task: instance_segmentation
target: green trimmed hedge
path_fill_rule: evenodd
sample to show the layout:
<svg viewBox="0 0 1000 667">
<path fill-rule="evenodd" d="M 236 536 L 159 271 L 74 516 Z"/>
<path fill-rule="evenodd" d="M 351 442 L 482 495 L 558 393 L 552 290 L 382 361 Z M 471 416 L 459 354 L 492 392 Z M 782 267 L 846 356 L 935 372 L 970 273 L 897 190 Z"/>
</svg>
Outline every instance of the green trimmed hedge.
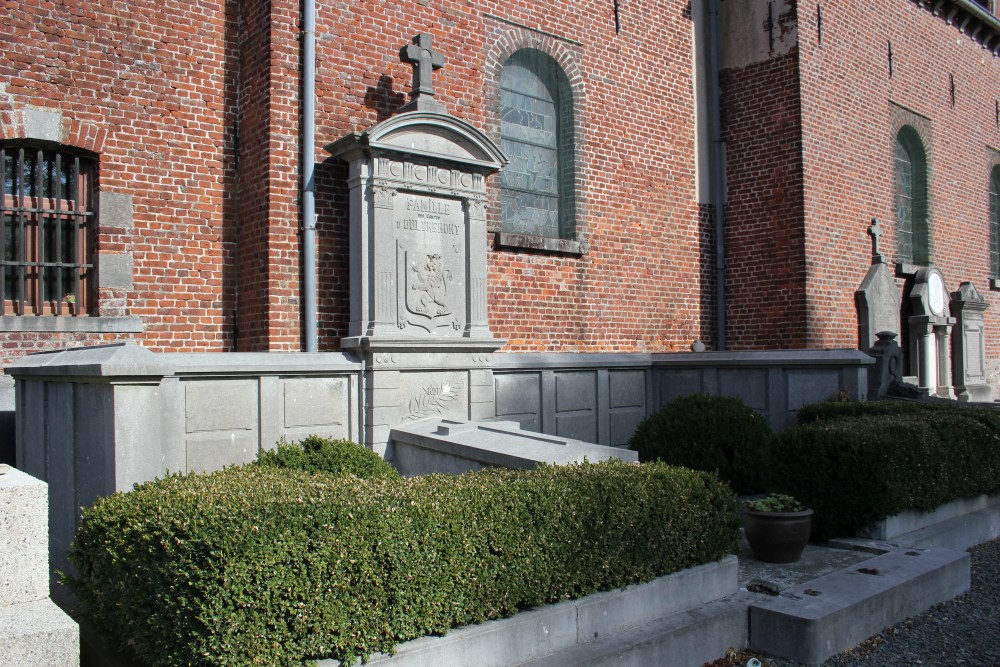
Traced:
<svg viewBox="0 0 1000 667">
<path fill-rule="evenodd" d="M 492 470 L 459 476 L 431 476 L 406 480 L 370 479 L 252 465 L 204 475 L 176 475 L 98 500 L 84 515 L 70 556 L 80 575 L 70 581 L 85 614 L 115 645 L 128 646 L 151 665 L 299 665 L 310 658 L 331 657 L 347 662 L 377 651 L 391 651 L 398 642 L 514 613 L 520 609 L 644 581 L 734 553 L 737 545 L 736 502 L 730 490 L 713 476 L 659 464 L 637 465 L 607 462 L 524 471 Z"/>
<path fill-rule="evenodd" d="M 265 467 L 288 468 L 316 472 L 323 472 L 335 474 L 349 474 L 365 479 L 397 479 L 401 476 L 389 463 L 370 450 L 351 441 L 326 438 L 315 435 L 311 435 L 298 442 L 288 443 L 283 439 L 278 442 L 276 449 L 262 452 L 258 457 L 257 464 Z"/>
<path fill-rule="evenodd" d="M 858 417 L 882 415 L 924 415 L 933 412 L 961 410 L 967 412 L 971 409 L 957 404 L 919 401 L 881 400 L 867 401 L 847 400 L 835 398 L 804 406 L 798 410 L 798 423 L 803 424 L 847 417 Z"/>
<path fill-rule="evenodd" d="M 693 394 L 676 398 L 664 407 L 641 422 L 629 442 L 629 448 L 637 451 L 641 461 L 660 460 L 670 464 L 716 473 L 739 493 L 750 494 L 762 491 L 759 475 L 759 464 L 772 432 L 767 420 L 736 397 L 700 394 Z"/>
<path fill-rule="evenodd" d="M 886 402 L 860 404 L 829 403 L 803 411 L 812 422 L 779 432 L 772 440 L 762 469 L 767 490 L 791 494 L 814 509 L 812 539 L 819 540 L 855 534 L 873 522 L 909 509 L 929 510 L 958 498 L 1000 492 L 1000 421 L 993 411 L 945 406 L 926 406 Z"/>
</svg>

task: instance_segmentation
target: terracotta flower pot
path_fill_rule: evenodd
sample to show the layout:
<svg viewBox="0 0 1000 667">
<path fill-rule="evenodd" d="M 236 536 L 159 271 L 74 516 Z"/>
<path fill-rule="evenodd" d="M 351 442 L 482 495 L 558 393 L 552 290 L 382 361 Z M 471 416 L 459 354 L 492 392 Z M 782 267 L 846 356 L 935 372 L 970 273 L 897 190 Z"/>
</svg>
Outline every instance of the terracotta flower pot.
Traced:
<svg viewBox="0 0 1000 667">
<path fill-rule="evenodd" d="M 765 512 L 747 509 L 744 522 L 745 534 L 755 559 L 766 562 L 777 563 L 791 563 L 799 560 L 810 536 L 812 509 L 795 512 Z"/>
</svg>

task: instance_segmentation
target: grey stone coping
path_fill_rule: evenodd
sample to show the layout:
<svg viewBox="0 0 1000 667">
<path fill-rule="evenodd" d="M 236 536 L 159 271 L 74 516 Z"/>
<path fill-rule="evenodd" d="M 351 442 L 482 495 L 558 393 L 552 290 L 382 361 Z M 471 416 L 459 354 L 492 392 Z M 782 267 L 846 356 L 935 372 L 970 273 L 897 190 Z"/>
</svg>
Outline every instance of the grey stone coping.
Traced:
<svg viewBox="0 0 1000 667">
<path fill-rule="evenodd" d="M 562 353 L 499 353 L 494 358 L 494 370 L 576 368 L 650 367 L 652 360 L 652 355 L 648 353 L 581 353 L 566 352 Z"/>
<path fill-rule="evenodd" d="M 30 316 L 0 316 L 0 331 L 15 332 L 63 332 L 86 333 L 140 333 L 144 331 L 144 325 L 140 317 L 135 317 L 45 316 Z"/>
<path fill-rule="evenodd" d="M 340 372 L 356 372 L 361 370 L 362 364 L 351 354 L 336 352 L 319 352 L 315 353 L 295 352 L 222 352 L 220 353 L 176 353 L 159 355 L 170 367 L 171 375 L 224 374 L 242 374 L 265 375 L 270 374 L 323 375 Z"/>
<path fill-rule="evenodd" d="M 155 354 L 147 349 L 133 343 L 123 343 L 102 346 L 82 347 L 34 353 L 26 356 L 4 369 L 6 374 L 16 377 L 53 377 L 61 379 L 75 377 L 143 377 L 147 376 L 162 377 L 165 373 L 164 367 Z"/>
<path fill-rule="evenodd" d="M 539 368 L 595 368 L 677 366 L 708 367 L 725 367 L 840 366 L 866 366 L 874 364 L 874 358 L 858 350 L 847 349 L 827 350 L 802 349 L 791 350 L 699 352 L 631 353 L 582 353 L 566 352 L 544 353 L 499 353 L 494 358 L 494 369 L 500 371 Z"/>
<path fill-rule="evenodd" d="M 855 349 L 829 349 L 825 350 L 807 349 L 789 350 L 739 351 L 659 353 L 652 354 L 652 366 L 750 367 L 819 366 L 866 366 L 874 364 L 874 357 Z"/>
<path fill-rule="evenodd" d="M 397 338 L 385 337 L 358 336 L 341 339 L 341 347 L 348 350 L 361 349 L 423 352 L 436 351 L 449 352 L 465 350 L 486 351 L 494 351 L 506 344 L 506 340 L 491 338 L 476 338 L 455 336 L 451 337 L 401 337 Z"/>
<path fill-rule="evenodd" d="M 250 353 L 155 353 L 134 343 L 123 343 L 102 346 L 82 347 L 30 354 L 4 369 L 6 373 L 14 377 L 52 377 L 64 379 L 75 377 L 131 378 L 146 377 L 151 379 L 169 376 L 214 375 L 261 375 L 271 374 L 318 375 L 336 372 L 354 373 L 361 369 L 361 363 L 351 355 L 337 352 L 327 353 L 278 353 L 272 352 Z"/>
</svg>

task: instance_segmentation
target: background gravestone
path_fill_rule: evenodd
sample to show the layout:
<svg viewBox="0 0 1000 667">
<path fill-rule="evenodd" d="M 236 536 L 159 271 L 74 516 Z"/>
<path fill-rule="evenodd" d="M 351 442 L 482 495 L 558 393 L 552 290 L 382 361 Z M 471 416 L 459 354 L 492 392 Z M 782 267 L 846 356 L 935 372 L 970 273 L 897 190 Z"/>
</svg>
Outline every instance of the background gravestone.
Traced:
<svg viewBox="0 0 1000 667">
<path fill-rule="evenodd" d="M 989 305 L 979 293 L 971 282 L 962 282 L 958 290 L 951 294 L 951 311 L 956 320 L 952 341 L 954 358 L 953 365 L 954 384 L 957 398 L 962 401 L 991 401 L 993 392 L 987 381 L 985 362 L 985 329 L 984 314 Z"/>
<path fill-rule="evenodd" d="M 872 263 L 865 277 L 855 293 L 859 324 L 859 349 L 864 352 L 870 352 L 880 332 L 900 333 L 900 310 L 902 298 L 893 273 L 883 259 L 878 246 L 882 231 L 881 221 L 874 220 L 868 231 L 873 240 Z"/>
<path fill-rule="evenodd" d="M 942 274 L 936 267 L 924 267 L 916 272 L 910 298 L 913 314 L 909 318 L 910 331 L 909 352 L 911 369 L 916 369 L 918 390 L 924 395 L 935 395 L 945 398 L 954 398 L 951 375 L 950 332 L 956 320 L 948 315 L 948 296 Z"/>
</svg>

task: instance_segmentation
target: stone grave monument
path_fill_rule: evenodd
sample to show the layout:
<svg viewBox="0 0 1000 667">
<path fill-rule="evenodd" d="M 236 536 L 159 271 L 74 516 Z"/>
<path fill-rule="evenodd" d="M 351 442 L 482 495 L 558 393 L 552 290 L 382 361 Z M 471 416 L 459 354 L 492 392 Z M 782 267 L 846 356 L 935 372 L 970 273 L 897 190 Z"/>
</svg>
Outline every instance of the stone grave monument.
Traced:
<svg viewBox="0 0 1000 667">
<path fill-rule="evenodd" d="M 343 342 L 343 348 L 356 350 L 365 361 L 366 444 L 385 457 L 390 428 L 403 422 L 432 417 L 479 420 L 495 416 L 491 355 L 506 342 L 493 337 L 488 324 L 486 220 L 487 179 L 508 161 L 494 142 L 472 125 L 446 113 L 434 96 L 431 73 L 445 64 L 442 56 L 432 50 L 431 37 L 423 33 L 402 50 L 401 57 L 415 66 L 411 100 L 397 115 L 361 132 L 348 135 L 327 146 L 329 153 L 349 163 L 351 279 L 351 316 L 349 336 Z"/>
<path fill-rule="evenodd" d="M 916 371 L 916 383 L 921 396 L 935 395 L 943 398 L 955 398 L 952 383 L 950 347 L 950 334 L 956 320 L 948 313 L 948 296 L 942 274 L 936 267 L 923 267 L 916 272 L 910 296 L 913 314 L 909 317 L 910 335 L 909 345 L 910 369 Z"/>
<path fill-rule="evenodd" d="M 956 322 L 952 336 L 954 388 L 959 401 L 992 401 L 992 391 L 987 381 L 985 362 L 985 329 L 984 314 L 989 305 L 979 293 L 971 282 L 962 282 L 958 290 L 951 293 L 951 312 Z"/>
<path fill-rule="evenodd" d="M 901 330 L 900 321 L 901 294 L 892 272 L 880 253 L 879 242 L 884 229 L 880 220 L 874 219 L 868 231 L 872 238 L 873 245 L 871 266 L 861 284 L 855 293 L 859 322 L 859 350 L 870 353 L 881 331 L 899 335 Z"/>
</svg>

